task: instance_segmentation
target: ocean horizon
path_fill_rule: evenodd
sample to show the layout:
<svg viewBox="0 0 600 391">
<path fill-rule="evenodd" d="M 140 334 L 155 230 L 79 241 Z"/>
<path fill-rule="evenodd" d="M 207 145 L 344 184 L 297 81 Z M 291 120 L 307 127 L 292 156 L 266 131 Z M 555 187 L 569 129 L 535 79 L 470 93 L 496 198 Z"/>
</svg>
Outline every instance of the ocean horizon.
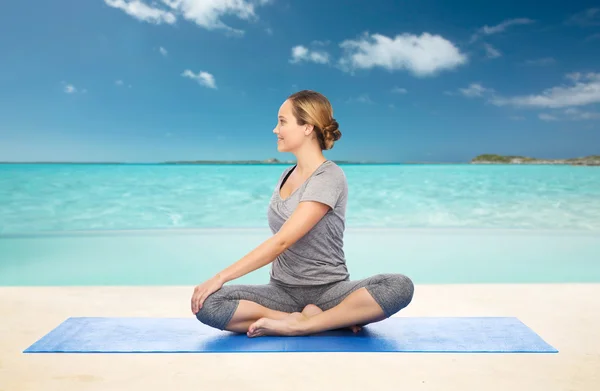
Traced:
<svg viewBox="0 0 600 391">
<path fill-rule="evenodd" d="M 492 154 L 480 154 L 469 160 L 440 161 L 420 160 L 392 161 L 356 160 L 338 159 L 327 159 L 341 165 L 351 165 L 355 164 L 368 165 L 403 165 L 426 164 L 446 165 L 461 164 L 484 164 L 505 165 L 526 164 L 533 165 L 537 164 L 544 165 L 573 165 L 598 166 L 599 155 L 580 156 L 557 158 L 546 158 L 523 156 L 508 156 Z M 101 164 L 146 165 L 193 164 L 197 165 L 208 164 L 215 165 L 215 164 L 274 165 L 296 164 L 296 159 L 282 160 L 273 157 L 265 159 L 252 159 L 220 160 L 206 159 L 184 160 L 146 161 L 58 161 L 0 161 L 0 164 Z M 584 164 L 571 164 L 579 160 L 579 163 L 586 159 L 590 160 Z M 510 159 L 516 159 L 511 163 Z"/>
</svg>

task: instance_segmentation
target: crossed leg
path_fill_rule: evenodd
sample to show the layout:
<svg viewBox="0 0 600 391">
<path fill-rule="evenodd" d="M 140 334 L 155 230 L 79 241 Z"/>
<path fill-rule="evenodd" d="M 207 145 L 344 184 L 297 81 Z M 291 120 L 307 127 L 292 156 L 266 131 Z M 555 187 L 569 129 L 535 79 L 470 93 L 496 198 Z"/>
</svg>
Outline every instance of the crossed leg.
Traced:
<svg viewBox="0 0 600 391">
<path fill-rule="evenodd" d="M 321 312 L 311 317 L 295 316 L 289 316 L 279 319 L 262 318 L 250 325 L 247 335 L 251 337 L 270 335 L 292 336 L 307 335 L 323 331 L 353 326 L 353 325 L 370 323 L 385 319 L 386 317 L 382 309 L 369 293 L 366 289 L 362 288 L 353 292 L 348 296 L 339 304 L 329 310 Z"/>
<path fill-rule="evenodd" d="M 305 335 L 323 331 L 377 322 L 387 318 L 405 307 L 411 302 L 414 291 L 414 285 L 409 278 L 401 274 L 380 274 L 357 281 L 343 281 L 330 288 L 323 296 L 320 301 L 326 310 L 309 317 L 290 316 L 277 319 L 262 318 L 250 325 L 247 335 L 251 337 L 267 335 Z"/>
<path fill-rule="evenodd" d="M 250 337 L 265 335 L 305 335 L 327 330 L 349 327 L 356 331 L 362 325 L 383 320 L 408 305 L 412 299 L 414 287 L 410 278 L 400 274 L 379 274 L 362 280 L 340 282 L 324 293 L 316 305 L 299 306 L 295 299 L 282 288 L 272 284 L 260 285 L 226 285 L 206 299 L 201 309 L 195 316 L 203 323 L 224 330 L 245 333 Z"/>
<path fill-rule="evenodd" d="M 319 314 L 323 312 L 323 310 L 317 306 L 313 304 L 309 304 L 303 309 L 302 314 L 307 318 L 309 318 Z M 354 333 L 358 332 L 362 329 L 361 325 L 353 325 L 349 327 Z M 280 319 L 286 319 L 284 318 L 286 317 L 282 318 Z"/>
<path fill-rule="evenodd" d="M 290 313 L 271 309 L 254 302 L 247 300 L 240 300 L 239 304 L 232 318 L 226 326 L 224 330 L 240 333 L 247 333 L 251 324 L 262 318 L 266 318 L 276 320 L 284 320 L 289 317 L 296 318 L 300 316 L 307 319 L 323 312 L 320 308 L 313 304 L 309 304 L 304 307 L 301 312 L 294 312 Z M 354 325 L 350 327 L 355 333 L 361 330 L 360 326 Z"/>
<path fill-rule="evenodd" d="M 250 324 L 263 317 L 268 317 L 274 319 L 282 319 L 294 312 L 302 310 L 291 295 L 280 287 L 272 284 L 253 285 L 249 284 L 226 285 L 206 298 L 201 308 L 196 314 L 197 319 L 205 324 L 218 329 L 242 333 L 246 333 Z"/>
<path fill-rule="evenodd" d="M 320 308 L 313 304 L 308 304 L 303 307 L 284 289 L 273 284 L 255 285 L 226 285 L 211 295 L 205 300 L 201 309 L 195 316 L 203 323 L 219 329 L 240 333 L 247 333 L 250 325 L 262 318 L 277 320 L 283 320 L 288 317 L 295 318 L 307 319 L 323 312 Z"/>
</svg>

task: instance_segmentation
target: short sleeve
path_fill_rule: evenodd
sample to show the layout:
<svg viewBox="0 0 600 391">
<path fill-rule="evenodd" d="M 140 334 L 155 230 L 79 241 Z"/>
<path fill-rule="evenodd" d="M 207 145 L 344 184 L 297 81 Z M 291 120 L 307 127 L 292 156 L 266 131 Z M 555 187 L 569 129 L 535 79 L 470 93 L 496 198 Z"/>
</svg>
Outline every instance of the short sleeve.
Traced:
<svg viewBox="0 0 600 391">
<path fill-rule="evenodd" d="M 346 180 L 344 173 L 340 170 L 331 169 L 320 171 L 310 178 L 300 198 L 299 202 L 306 201 L 317 201 L 325 204 L 329 206 L 333 209 L 336 205 L 345 188 Z"/>
</svg>

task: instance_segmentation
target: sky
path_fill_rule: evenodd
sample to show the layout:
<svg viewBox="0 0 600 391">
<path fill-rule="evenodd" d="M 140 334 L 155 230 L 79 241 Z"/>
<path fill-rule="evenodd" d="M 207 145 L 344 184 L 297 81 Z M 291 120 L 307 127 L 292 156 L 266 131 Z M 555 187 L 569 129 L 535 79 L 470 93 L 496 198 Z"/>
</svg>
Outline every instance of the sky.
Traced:
<svg viewBox="0 0 600 391">
<path fill-rule="evenodd" d="M 380 162 L 466 162 L 483 152 L 557 159 L 600 154 L 600 6 L 591 1 L 521 1 L 484 2 L 472 1 L 239 0 L 55 0 L 3 2 L 0 6 L 0 161 L 157 162 L 180 160 L 296 160 L 292 153 L 278 151 L 274 132 L 279 107 L 291 93 L 307 88 L 321 92 L 331 101 L 342 135 L 332 149 L 323 152 L 327 159 Z"/>
</svg>

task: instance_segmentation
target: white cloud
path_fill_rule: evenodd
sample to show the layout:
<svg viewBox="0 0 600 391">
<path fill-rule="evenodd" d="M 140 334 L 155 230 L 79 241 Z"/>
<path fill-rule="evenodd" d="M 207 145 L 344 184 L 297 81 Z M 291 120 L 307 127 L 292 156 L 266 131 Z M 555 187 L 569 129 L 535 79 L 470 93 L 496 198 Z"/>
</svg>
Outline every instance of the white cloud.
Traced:
<svg viewBox="0 0 600 391">
<path fill-rule="evenodd" d="M 573 24 L 581 26 L 591 26 L 600 25 L 600 8 L 590 8 L 588 9 L 573 15 L 568 19 L 566 20 L 565 24 Z"/>
<path fill-rule="evenodd" d="M 291 63 L 298 63 L 302 61 L 313 62 L 323 64 L 329 63 L 329 53 L 322 51 L 311 50 L 304 46 L 299 45 L 292 48 L 292 57 L 290 60 Z"/>
<path fill-rule="evenodd" d="M 64 91 L 65 92 L 69 94 L 71 94 L 77 92 L 76 88 L 73 85 L 69 84 L 65 86 Z"/>
<path fill-rule="evenodd" d="M 197 73 L 199 74 L 194 74 L 191 70 L 187 69 L 180 75 L 197 81 L 200 84 L 209 88 L 217 89 L 214 76 L 207 72 L 201 71 Z"/>
<path fill-rule="evenodd" d="M 209 30 L 221 29 L 237 35 L 245 34 L 243 30 L 233 28 L 225 24 L 220 18 L 227 16 L 234 16 L 240 19 L 250 21 L 257 20 L 256 7 L 266 5 L 273 0 L 168 0 L 152 1 L 149 6 L 150 0 L 103 0 L 110 6 L 121 9 L 128 14 L 140 20 L 159 24 L 164 23 L 172 24 L 176 22 L 177 15 L 202 27 Z"/>
<path fill-rule="evenodd" d="M 395 86 L 392 90 L 393 93 L 406 94 L 407 92 L 408 91 L 404 88 L 396 87 Z"/>
<path fill-rule="evenodd" d="M 381 34 L 371 34 L 365 33 L 360 39 L 343 41 L 340 45 L 346 52 L 339 63 L 343 70 L 350 71 L 357 69 L 369 69 L 375 67 L 381 67 L 391 71 L 405 69 L 419 77 L 430 76 L 444 70 L 453 69 L 467 62 L 467 56 L 461 52 L 452 42 L 438 35 L 424 33 L 419 36 L 406 33 L 391 38 Z"/>
<path fill-rule="evenodd" d="M 600 119 L 600 113 L 596 112 L 592 112 L 582 111 L 580 109 L 574 108 L 569 108 L 564 111 L 565 115 L 567 115 L 569 119 L 574 120 L 587 120 Z"/>
<path fill-rule="evenodd" d="M 499 24 L 495 26 L 490 27 L 486 25 L 481 29 L 481 32 L 487 35 L 495 34 L 501 32 L 505 31 L 509 26 L 516 25 L 521 25 L 534 23 L 534 21 L 530 19 L 526 18 L 515 18 L 517 19 L 506 20 Z"/>
<path fill-rule="evenodd" d="M 374 102 L 373 102 L 368 94 L 363 94 L 355 98 L 349 98 L 347 101 L 347 103 L 351 103 L 355 102 L 367 104 L 374 104 Z"/>
<path fill-rule="evenodd" d="M 479 83 L 472 83 L 466 88 L 460 88 L 459 91 L 461 94 L 467 97 L 481 97 L 485 95 L 483 94 L 489 93 L 493 93 L 493 89 L 489 89 L 485 87 L 484 87 Z"/>
<path fill-rule="evenodd" d="M 539 118 L 544 121 L 555 121 L 558 119 L 554 116 L 546 113 L 542 113 L 538 115 Z"/>
<path fill-rule="evenodd" d="M 116 80 L 115 83 L 117 86 L 122 86 L 124 84 L 122 80 Z"/>
<path fill-rule="evenodd" d="M 516 116 L 512 115 L 514 116 L 509 116 L 510 119 L 516 121 L 526 120 L 525 119 L 525 117 L 521 116 Z"/>
<path fill-rule="evenodd" d="M 571 85 L 565 85 L 549 88 L 538 94 L 509 97 L 499 96 L 494 89 L 485 87 L 478 83 L 472 83 L 466 88 L 461 88 L 456 92 L 445 91 L 445 94 L 453 96 L 459 94 L 471 98 L 482 98 L 497 106 L 513 106 L 519 108 L 534 108 L 555 109 L 549 113 L 542 113 L 537 116 L 542 120 L 547 121 L 572 120 L 589 120 L 600 119 L 600 112 L 582 110 L 576 107 L 600 103 L 600 73 L 588 73 L 574 72 L 565 75 L 566 79 L 570 80 Z M 523 116 L 509 116 L 513 120 L 523 120 Z"/>
<path fill-rule="evenodd" d="M 589 73 L 585 74 L 579 73 L 570 73 L 565 76 L 572 82 L 572 85 L 563 85 L 549 88 L 538 94 L 503 98 L 505 97 L 493 97 L 490 102 L 500 107 L 508 105 L 520 107 L 560 108 L 586 105 L 600 102 L 600 73 Z"/>
<path fill-rule="evenodd" d="M 499 33 L 505 31 L 509 27 L 515 25 L 524 25 L 533 23 L 536 21 L 526 18 L 516 18 L 507 20 L 506 20 L 497 25 L 493 26 L 488 26 L 486 25 L 481 28 L 473 35 L 471 39 L 471 43 L 475 41 L 482 35 L 491 35 Z"/>
<path fill-rule="evenodd" d="M 495 48 L 491 45 L 486 43 L 484 46 L 486 50 L 487 57 L 490 58 L 496 58 L 501 56 L 502 54 Z"/>
<path fill-rule="evenodd" d="M 537 116 L 542 120 L 547 121 L 583 121 L 600 119 L 600 113 L 598 112 L 584 111 L 577 108 L 568 108 L 563 110 L 556 110 L 552 113 L 542 113 Z"/>
<path fill-rule="evenodd" d="M 565 77 L 575 82 L 581 79 L 583 75 L 579 72 L 574 72 L 572 73 L 566 74 Z"/>
<path fill-rule="evenodd" d="M 161 46 L 160 48 L 159 46 L 159 50 L 160 54 L 164 55 L 162 56 L 167 56 L 168 52 L 165 48 Z"/>
<path fill-rule="evenodd" d="M 172 24 L 176 22 L 176 18 L 174 14 L 159 8 L 150 6 L 139 0 L 104 0 L 108 6 L 120 9 L 129 15 L 139 20 L 157 24 L 165 23 Z"/>
</svg>

